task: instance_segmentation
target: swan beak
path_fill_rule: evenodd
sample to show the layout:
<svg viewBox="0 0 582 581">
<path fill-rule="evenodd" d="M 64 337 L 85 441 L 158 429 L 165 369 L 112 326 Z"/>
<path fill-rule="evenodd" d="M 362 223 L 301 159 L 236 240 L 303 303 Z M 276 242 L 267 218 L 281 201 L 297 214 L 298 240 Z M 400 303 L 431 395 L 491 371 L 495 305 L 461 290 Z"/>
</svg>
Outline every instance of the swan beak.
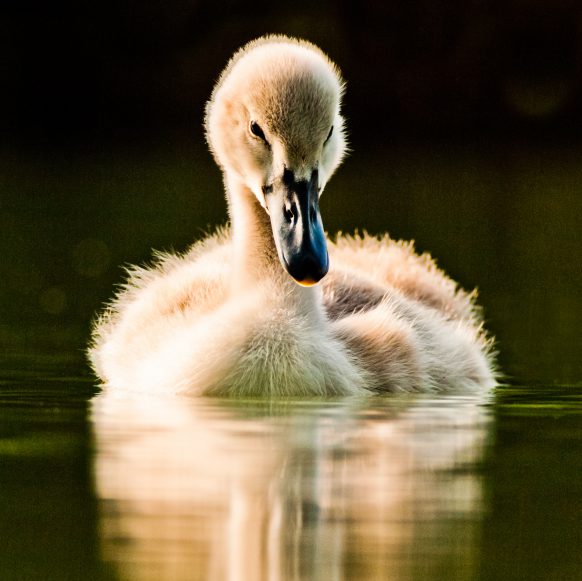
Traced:
<svg viewBox="0 0 582 581">
<path fill-rule="evenodd" d="M 296 180 L 292 171 L 286 168 L 282 178 L 276 182 L 266 198 L 274 238 L 280 262 L 291 277 L 301 286 L 311 286 L 316 284 L 328 273 L 329 261 L 325 236 L 319 208 L 318 173 L 314 169 L 309 180 Z"/>
</svg>

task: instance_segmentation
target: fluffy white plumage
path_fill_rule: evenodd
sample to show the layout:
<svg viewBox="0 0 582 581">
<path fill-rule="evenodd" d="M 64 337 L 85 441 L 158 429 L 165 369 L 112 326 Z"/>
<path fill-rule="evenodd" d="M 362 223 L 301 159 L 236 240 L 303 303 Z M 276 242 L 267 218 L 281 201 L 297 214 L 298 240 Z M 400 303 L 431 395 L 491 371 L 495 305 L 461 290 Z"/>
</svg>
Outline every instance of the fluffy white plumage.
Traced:
<svg viewBox="0 0 582 581">
<path fill-rule="evenodd" d="M 133 268 L 127 284 L 96 323 L 89 357 L 106 387 L 152 392 L 230 395 L 345 395 L 381 391 L 432 391 L 448 389 L 479 389 L 495 385 L 490 349 L 473 296 L 461 290 L 426 255 L 416 256 L 411 245 L 384 238 L 338 236 L 335 242 L 327 240 L 331 270 L 318 286 L 312 285 L 326 274 L 327 262 L 318 207 L 318 197 L 345 154 L 345 142 L 340 107 L 343 83 L 335 66 L 317 47 L 303 41 L 277 36 L 254 40 L 235 54 L 218 81 L 207 107 L 206 125 L 209 145 L 224 174 L 232 228 L 221 230 L 196 244 L 184 256 L 160 255 L 152 268 Z"/>
</svg>

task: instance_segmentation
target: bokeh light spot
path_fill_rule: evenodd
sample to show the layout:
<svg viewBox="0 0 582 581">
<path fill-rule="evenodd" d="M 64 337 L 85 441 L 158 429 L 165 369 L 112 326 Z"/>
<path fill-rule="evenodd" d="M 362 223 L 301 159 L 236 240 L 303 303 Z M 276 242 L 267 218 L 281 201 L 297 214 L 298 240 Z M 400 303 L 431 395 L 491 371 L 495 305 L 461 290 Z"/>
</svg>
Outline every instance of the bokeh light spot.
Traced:
<svg viewBox="0 0 582 581">
<path fill-rule="evenodd" d="M 567 104 L 571 95 L 571 85 L 566 79 L 551 79 L 534 81 L 514 78 L 508 80 L 505 85 L 505 97 L 508 104 L 511 108 L 523 117 L 536 118 L 545 118 L 559 113 Z"/>
<path fill-rule="evenodd" d="M 66 308 L 67 300 L 65 292 L 60 287 L 54 286 L 46 289 L 41 293 L 39 301 L 42 309 L 49 314 L 56 315 L 62 314 Z"/>
<path fill-rule="evenodd" d="M 110 263 L 110 252 L 106 243 L 99 239 L 88 238 L 79 242 L 72 252 L 73 269 L 80 275 L 87 278 L 95 278 L 101 276 L 107 269 Z"/>
</svg>

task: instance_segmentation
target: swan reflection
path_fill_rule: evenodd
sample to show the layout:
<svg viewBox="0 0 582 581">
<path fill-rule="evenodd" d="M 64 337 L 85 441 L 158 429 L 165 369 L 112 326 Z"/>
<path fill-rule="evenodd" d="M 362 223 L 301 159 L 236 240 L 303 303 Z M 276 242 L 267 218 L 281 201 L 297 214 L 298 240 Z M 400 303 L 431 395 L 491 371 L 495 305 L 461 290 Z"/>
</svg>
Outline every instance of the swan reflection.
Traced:
<svg viewBox="0 0 582 581">
<path fill-rule="evenodd" d="M 104 560 L 112 563 L 120 580 L 248 580 L 437 579 L 468 578 L 476 569 L 483 491 L 478 469 L 486 445 L 489 423 L 488 412 L 476 396 L 403 397 L 325 400 L 306 402 L 243 402 L 105 393 L 95 398 L 92 411 L 96 441 L 95 476 L 100 505 L 101 539 Z"/>
</svg>

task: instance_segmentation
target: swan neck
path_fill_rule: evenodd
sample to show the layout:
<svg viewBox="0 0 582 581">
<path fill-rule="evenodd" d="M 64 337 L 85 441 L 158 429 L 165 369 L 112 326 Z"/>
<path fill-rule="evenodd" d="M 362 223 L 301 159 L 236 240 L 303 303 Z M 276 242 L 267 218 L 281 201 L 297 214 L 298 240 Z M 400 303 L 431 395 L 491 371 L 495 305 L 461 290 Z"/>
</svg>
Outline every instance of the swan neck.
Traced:
<svg viewBox="0 0 582 581">
<path fill-rule="evenodd" d="M 271 277 L 276 274 L 278 259 L 268 214 L 260 205 L 253 193 L 245 185 L 233 180 L 228 180 L 226 186 L 232 231 L 234 259 L 234 277 L 233 284 L 246 286 L 266 277 Z"/>
</svg>

